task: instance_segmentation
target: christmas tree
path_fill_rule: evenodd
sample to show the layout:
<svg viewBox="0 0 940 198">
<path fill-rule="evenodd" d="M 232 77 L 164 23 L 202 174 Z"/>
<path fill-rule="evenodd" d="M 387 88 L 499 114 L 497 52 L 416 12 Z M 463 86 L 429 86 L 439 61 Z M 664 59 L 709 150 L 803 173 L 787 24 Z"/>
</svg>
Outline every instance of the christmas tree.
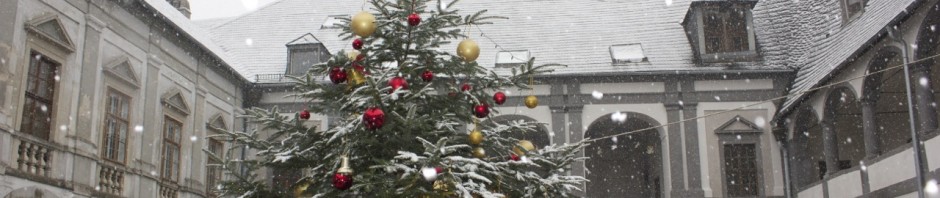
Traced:
<svg viewBox="0 0 940 198">
<path fill-rule="evenodd" d="M 523 121 L 495 122 L 486 120 L 498 113 L 493 107 L 504 104 L 507 95 L 500 91 L 515 88 L 530 89 L 534 75 L 549 73 L 557 64 L 534 65 L 533 58 L 500 74 L 475 63 L 480 50 L 467 31 L 472 26 L 488 24 L 503 17 L 488 16 L 484 10 L 463 16 L 452 6 L 458 1 L 428 9 L 427 5 L 439 5 L 441 1 L 423 0 L 369 0 L 371 9 L 359 13 L 348 19 L 341 37 L 351 41 L 353 50 L 340 51 L 324 64 L 314 65 L 304 76 L 294 77 L 296 95 L 309 103 L 302 110 L 252 109 L 247 116 L 258 126 L 256 131 L 233 131 L 223 135 L 237 142 L 234 149 L 249 148 L 257 154 L 249 160 L 225 160 L 221 166 L 233 176 L 220 187 L 223 194 L 246 197 L 569 197 L 586 180 L 582 177 L 567 175 L 568 168 L 586 143 L 546 145 L 533 145 L 531 141 L 517 139 L 521 133 L 534 133 L 538 124 Z M 286 193 L 274 190 L 254 173 L 265 167 L 284 167 L 304 170 L 304 177 L 293 184 L 292 192 Z M 331 116 L 331 126 L 319 130 L 301 123 L 312 113 Z M 441 47 L 455 41 L 460 41 L 455 54 Z M 524 101 L 529 108 L 537 106 L 537 98 L 529 95 Z M 274 131 L 273 135 L 262 138 L 260 131 Z M 299 112 L 294 116 L 283 116 L 281 112 Z"/>
</svg>

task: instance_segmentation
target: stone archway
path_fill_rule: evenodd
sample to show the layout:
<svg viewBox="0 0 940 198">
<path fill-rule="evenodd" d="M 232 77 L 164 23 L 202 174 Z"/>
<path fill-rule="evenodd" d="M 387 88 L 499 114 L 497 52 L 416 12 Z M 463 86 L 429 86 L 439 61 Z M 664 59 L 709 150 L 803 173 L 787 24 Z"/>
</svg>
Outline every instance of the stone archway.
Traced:
<svg viewBox="0 0 940 198">
<path fill-rule="evenodd" d="M 654 128 L 627 135 L 598 140 L 585 148 L 585 156 L 589 158 L 584 162 L 587 170 L 586 178 L 590 180 L 587 184 L 586 191 L 587 197 L 663 197 L 664 185 L 662 141 L 662 128 Z M 595 138 L 644 129 L 661 125 L 647 115 L 627 111 L 625 120 L 613 120 L 610 114 L 597 118 L 588 128 L 584 138 Z"/>
<path fill-rule="evenodd" d="M 920 127 L 927 131 L 921 134 L 933 132 L 937 127 L 938 119 L 940 119 L 940 108 L 937 107 L 937 103 L 940 103 L 940 73 L 940 57 L 933 57 L 940 54 L 940 3 L 935 3 L 927 9 L 927 13 L 923 21 L 918 30 L 917 39 L 914 43 L 917 47 L 914 52 L 914 60 L 918 60 L 932 58 L 915 65 L 917 69 L 929 71 L 929 84 L 920 84 L 918 79 L 914 79 L 915 87 L 930 86 L 925 88 L 915 89 L 915 91 L 923 90 L 927 90 L 932 93 L 924 95 L 933 97 L 932 99 L 924 102 L 918 103 L 918 112 L 921 117 L 934 116 L 932 122 L 917 121 L 926 125 Z M 925 114 L 920 112 L 921 108 L 934 114 Z"/>
<path fill-rule="evenodd" d="M 849 87 L 840 87 L 831 91 L 826 99 L 826 104 L 824 114 L 824 121 L 831 129 L 834 134 L 836 161 L 839 170 L 850 168 L 858 165 L 860 161 L 866 157 L 866 141 L 864 135 L 861 105 L 856 96 L 855 92 Z"/>
<path fill-rule="evenodd" d="M 873 125 L 869 126 L 875 135 L 877 142 L 872 142 L 877 147 L 875 153 L 879 154 L 884 153 L 907 143 L 910 139 L 910 125 L 908 113 L 903 69 L 893 69 L 882 71 L 891 66 L 902 65 L 902 60 L 901 51 L 898 47 L 889 46 L 881 49 L 876 52 L 868 66 L 868 73 L 882 72 L 867 76 L 864 81 L 862 98 L 863 103 L 870 103 L 873 107 Z"/>
<path fill-rule="evenodd" d="M 801 189 L 808 185 L 821 180 L 825 173 L 825 166 L 824 162 L 825 158 L 823 151 L 822 128 L 815 112 L 811 107 L 805 107 L 796 113 L 796 125 L 792 132 L 788 145 L 789 152 L 791 155 L 789 161 L 791 169 L 791 185 L 797 189 Z"/>
<path fill-rule="evenodd" d="M 31 186 L 32 187 L 27 187 L 16 189 L 3 196 L 3 198 L 55 198 L 59 197 L 54 193 L 48 190 L 39 187 Z"/>
</svg>

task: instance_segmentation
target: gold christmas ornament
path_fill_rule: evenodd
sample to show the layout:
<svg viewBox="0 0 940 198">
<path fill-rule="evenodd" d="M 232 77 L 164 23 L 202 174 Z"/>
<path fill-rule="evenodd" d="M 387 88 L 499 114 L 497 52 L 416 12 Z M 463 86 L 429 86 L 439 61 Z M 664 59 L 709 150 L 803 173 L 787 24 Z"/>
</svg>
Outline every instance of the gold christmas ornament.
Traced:
<svg viewBox="0 0 940 198">
<path fill-rule="evenodd" d="M 476 146 L 480 145 L 485 139 L 484 135 L 481 131 L 477 130 L 473 130 L 469 135 L 468 137 L 469 141 L 470 144 Z"/>
<path fill-rule="evenodd" d="M 356 69 L 354 68 L 349 68 L 351 69 L 347 69 L 348 77 L 348 82 L 347 82 L 349 86 L 354 87 L 364 84 L 366 80 L 365 79 L 364 75 Z"/>
<path fill-rule="evenodd" d="M 370 13 L 363 11 L 361 11 L 351 18 L 350 27 L 353 32 L 357 35 L 361 37 L 367 37 L 371 35 L 371 34 L 375 32 L 377 26 L 375 22 L 376 20 L 375 16 Z"/>
<path fill-rule="evenodd" d="M 474 41 L 470 39 L 465 39 L 458 44 L 457 52 L 458 56 L 459 56 L 465 60 L 463 61 L 470 62 L 474 61 L 479 57 L 480 49 L 478 45 L 475 41 Z"/>
<path fill-rule="evenodd" d="M 519 156 L 523 156 L 526 152 L 530 151 L 534 151 L 536 149 L 533 143 L 527 140 L 520 140 L 518 143 L 519 146 L 514 147 L 513 150 L 514 153 Z M 520 145 L 521 147 L 521 148 L 519 147 Z"/>
<path fill-rule="evenodd" d="M 538 106 L 538 99 L 536 96 L 532 95 L 525 97 L 524 103 L 528 108 L 532 109 Z"/>
<path fill-rule="evenodd" d="M 352 175 L 354 171 L 353 170 L 349 165 L 349 158 L 345 156 L 342 156 L 341 159 L 341 167 L 337 169 L 336 173 L 347 175 Z"/>
<path fill-rule="evenodd" d="M 305 178 L 294 184 L 293 189 L 293 193 L 294 197 L 312 197 L 314 193 L 311 191 L 313 190 L 308 188 L 314 184 L 309 180 L 310 179 Z"/>
<path fill-rule="evenodd" d="M 475 147 L 472 151 L 472 155 L 477 158 L 479 158 L 481 159 L 486 157 L 485 152 L 485 150 L 481 147 Z"/>
</svg>

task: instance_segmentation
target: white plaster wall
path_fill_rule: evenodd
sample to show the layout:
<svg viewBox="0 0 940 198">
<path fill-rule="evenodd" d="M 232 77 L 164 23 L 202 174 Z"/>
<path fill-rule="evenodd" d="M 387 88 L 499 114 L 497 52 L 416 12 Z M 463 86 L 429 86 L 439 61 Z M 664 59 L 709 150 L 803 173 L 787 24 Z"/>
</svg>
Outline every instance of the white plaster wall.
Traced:
<svg viewBox="0 0 940 198">
<path fill-rule="evenodd" d="M 305 102 L 305 99 L 290 96 L 288 95 L 294 94 L 298 94 L 295 92 L 266 92 L 261 96 L 260 103 L 264 104 L 283 103 L 301 103 Z"/>
<path fill-rule="evenodd" d="M 814 186 L 803 191 L 798 193 L 798 197 L 803 198 L 824 198 L 823 192 L 821 183 L 818 185 Z"/>
<path fill-rule="evenodd" d="M 761 150 L 763 178 L 765 194 L 769 196 L 780 196 L 784 195 L 784 188 L 783 177 L 779 144 L 774 139 L 769 122 L 773 117 L 776 110 L 775 106 L 771 103 L 765 103 L 741 109 L 742 110 L 763 110 L 767 113 L 763 116 L 747 118 L 759 126 L 763 125 L 764 132 L 761 137 Z M 717 150 L 717 139 L 708 135 L 715 133 L 709 130 L 706 121 L 701 119 L 696 122 L 699 130 L 698 134 L 699 156 L 701 167 L 701 176 L 702 186 L 706 197 L 720 197 L 720 192 L 723 187 L 720 169 L 720 154 Z M 705 112 L 715 110 L 727 110 L 739 108 L 748 105 L 754 104 L 754 102 L 708 102 L 698 104 L 697 113 L 700 116 L 706 116 Z"/>
<path fill-rule="evenodd" d="M 591 94 L 595 91 L 606 94 L 625 93 L 660 93 L 665 91 L 664 83 L 660 82 L 634 82 L 632 83 L 585 83 L 580 85 L 580 90 L 581 94 Z"/>
<path fill-rule="evenodd" d="M 863 191 L 862 188 L 861 176 L 859 171 L 854 171 L 839 176 L 828 181 L 829 197 L 856 197 L 861 196 Z"/>
<path fill-rule="evenodd" d="M 718 80 L 698 81 L 694 81 L 694 85 L 695 91 L 717 91 L 740 90 L 756 90 L 773 89 L 773 79 L 746 79 L 744 80 Z"/>
<path fill-rule="evenodd" d="M 926 141 L 925 144 L 924 149 L 926 153 L 929 171 L 930 170 L 932 171 L 940 168 L 940 140 L 939 135 L 933 138 Z"/>
<path fill-rule="evenodd" d="M 913 154 L 910 148 L 905 150 L 871 165 L 867 167 L 871 191 L 875 191 L 893 184 L 898 183 L 916 176 L 913 161 Z"/>
</svg>

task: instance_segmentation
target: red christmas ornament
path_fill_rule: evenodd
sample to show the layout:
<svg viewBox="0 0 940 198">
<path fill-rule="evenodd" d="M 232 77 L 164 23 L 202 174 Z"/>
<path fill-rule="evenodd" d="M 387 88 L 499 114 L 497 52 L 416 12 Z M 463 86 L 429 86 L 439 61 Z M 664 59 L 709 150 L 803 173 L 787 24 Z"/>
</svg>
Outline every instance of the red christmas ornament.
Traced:
<svg viewBox="0 0 940 198">
<path fill-rule="evenodd" d="M 349 175 L 338 173 L 334 174 L 334 175 L 332 183 L 335 188 L 341 190 L 346 190 L 350 188 L 353 184 L 353 178 Z"/>
<path fill-rule="evenodd" d="M 380 108 L 376 107 L 371 107 L 367 109 L 366 110 L 363 116 L 363 122 L 364 122 L 367 129 L 373 130 L 381 128 L 383 126 L 385 118 L 384 116 L 384 112 Z"/>
<path fill-rule="evenodd" d="M 461 91 L 468 91 L 472 89 L 471 85 L 470 85 L 466 83 L 464 83 L 461 88 Z"/>
<path fill-rule="evenodd" d="M 429 70 L 425 70 L 421 75 L 421 77 L 425 82 L 429 82 L 433 80 L 434 76 L 433 72 Z"/>
<path fill-rule="evenodd" d="M 358 50 L 362 49 L 364 43 L 363 42 L 361 39 L 355 39 L 352 43 L 352 45 L 354 49 Z M 358 55 L 357 57 L 357 62 L 358 60 Z"/>
<path fill-rule="evenodd" d="M 499 105 L 503 104 L 506 100 L 506 95 L 502 92 L 496 92 L 493 97 L 493 99 L 497 105 Z"/>
<path fill-rule="evenodd" d="M 408 89 L 407 81 L 404 78 L 400 77 L 394 77 L 389 81 L 388 85 L 393 88 L 390 91 L 390 93 L 395 91 L 399 89 Z"/>
<path fill-rule="evenodd" d="M 310 112 L 307 110 L 306 109 L 302 110 L 299 114 L 299 118 L 303 119 L 304 120 L 308 120 L 311 116 Z"/>
<path fill-rule="evenodd" d="M 435 171 L 439 174 L 443 172 L 443 169 L 440 167 L 435 167 Z"/>
<path fill-rule="evenodd" d="M 409 15 L 407 19 L 410 26 L 416 26 L 420 24 L 421 20 L 420 16 L 416 13 L 413 13 Z"/>
<path fill-rule="evenodd" d="M 510 155 L 509 159 L 513 161 L 517 161 L 522 160 L 519 158 L 521 157 L 515 154 L 510 154 Z"/>
<path fill-rule="evenodd" d="M 489 107 L 487 104 L 483 103 L 484 104 L 481 104 L 474 106 L 474 115 L 479 118 L 483 118 L 487 117 L 490 111 L 489 112 Z"/>
<path fill-rule="evenodd" d="M 347 74 L 345 70 L 339 67 L 333 67 L 330 71 L 329 76 L 330 80 L 335 84 L 344 83 L 347 79 Z"/>
</svg>

